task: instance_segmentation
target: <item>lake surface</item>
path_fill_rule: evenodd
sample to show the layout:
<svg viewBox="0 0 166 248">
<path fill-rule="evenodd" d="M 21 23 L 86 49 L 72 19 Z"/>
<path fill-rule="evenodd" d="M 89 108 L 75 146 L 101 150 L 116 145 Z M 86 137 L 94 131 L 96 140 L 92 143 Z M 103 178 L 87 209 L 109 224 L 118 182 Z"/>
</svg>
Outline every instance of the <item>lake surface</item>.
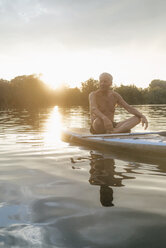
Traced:
<svg viewBox="0 0 166 248">
<path fill-rule="evenodd" d="M 60 134 L 62 128 L 80 127 L 89 128 L 89 114 L 88 109 L 79 107 L 71 108 L 54 107 L 50 108 L 30 111 L 24 110 L 0 110 L 0 247 L 28 247 L 101 248 L 114 248 L 145 247 L 164 248 L 166 243 L 166 161 L 162 164 L 156 162 L 149 164 L 130 160 L 115 159 L 109 152 L 91 150 L 88 148 L 71 145 L 61 141 Z M 149 121 L 148 131 L 166 130 L 166 105 L 154 105 L 152 106 L 136 106 L 136 108 L 146 115 Z M 130 116 L 130 115 L 119 108 L 116 113 L 116 122 Z M 144 131 L 140 124 L 133 130 Z"/>
</svg>

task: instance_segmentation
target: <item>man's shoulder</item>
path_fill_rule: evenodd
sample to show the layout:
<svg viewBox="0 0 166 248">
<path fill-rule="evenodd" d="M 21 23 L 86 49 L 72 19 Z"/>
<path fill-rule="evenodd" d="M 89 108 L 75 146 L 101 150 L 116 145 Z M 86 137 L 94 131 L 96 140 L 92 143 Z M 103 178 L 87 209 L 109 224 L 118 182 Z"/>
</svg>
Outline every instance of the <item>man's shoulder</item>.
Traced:
<svg viewBox="0 0 166 248">
<path fill-rule="evenodd" d="M 89 95 L 89 97 L 98 95 L 99 91 L 100 90 L 95 90 L 97 91 L 92 91 Z"/>
<path fill-rule="evenodd" d="M 117 92 L 113 90 L 112 90 L 111 94 L 112 93 L 114 97 L 119 98 L 120 96 L 121 95 Z"/>
</svg>

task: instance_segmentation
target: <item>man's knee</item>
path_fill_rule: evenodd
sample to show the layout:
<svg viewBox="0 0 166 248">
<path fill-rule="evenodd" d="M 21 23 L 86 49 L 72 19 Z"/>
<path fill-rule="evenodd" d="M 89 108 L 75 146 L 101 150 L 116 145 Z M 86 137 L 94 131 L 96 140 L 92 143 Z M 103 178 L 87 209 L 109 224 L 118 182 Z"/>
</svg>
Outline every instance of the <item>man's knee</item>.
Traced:
<svg viewBox="0 0 166 248">
<path fill-rule="evenodd" d="M 97 134 L 100 134 L 105 133 L 104 123 L 103 122 L 100 118 L 96 118 L 93 122 L 92 127 L 93 125 L 93 128 Z"/>
</svg>

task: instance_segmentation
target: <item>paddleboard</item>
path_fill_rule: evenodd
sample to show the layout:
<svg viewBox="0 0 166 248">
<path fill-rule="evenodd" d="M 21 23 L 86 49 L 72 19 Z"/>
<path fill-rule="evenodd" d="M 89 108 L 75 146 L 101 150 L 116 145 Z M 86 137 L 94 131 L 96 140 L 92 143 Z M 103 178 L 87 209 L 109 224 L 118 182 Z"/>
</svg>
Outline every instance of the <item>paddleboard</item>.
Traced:
<svg viewBox="0 0 166 248">
<path fill-rule="evenodd" d="M 114 151 L 125 152 L 131 154 L 151 156 L 161 156 L 166 158 L 166 136 L 158 134 L 160 133 L 158 132 L 140 133 L 132 133 L 114 134 L 92 135 L 88 133 L 82 132 L 81 129 L 76 130 L 76 128 L 73 132 L 73 130 L 64 130 L 62 133 L 62 140 L 66 142 L 87 146 L 99 149 L 109 149 L 110 151 Z"/>
</svg>

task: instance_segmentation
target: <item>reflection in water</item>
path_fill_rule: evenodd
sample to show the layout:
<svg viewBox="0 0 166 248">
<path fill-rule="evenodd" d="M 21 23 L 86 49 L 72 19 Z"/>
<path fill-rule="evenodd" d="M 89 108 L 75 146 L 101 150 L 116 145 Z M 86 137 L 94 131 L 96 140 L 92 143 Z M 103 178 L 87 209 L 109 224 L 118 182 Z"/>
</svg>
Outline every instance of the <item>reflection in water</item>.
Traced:
<svg viewBox="0 0 166 248">
<path fill-rule="evenodd" d="M 60 148 L 64 144 L 61 140 L 60 136 L 63 126 L 62 117 L 60 113 L 59 109 L 56 105 L 55 107 L 49 108 L 22 110 L 23 109 L 14 110 L 0 111 L 0 129 L 0 136 L 6 135 L 9 141 L 10 136 L 10 144 L 14 143 L 27 145 L 27 146 L 31 145 L 36 146 L 51 146 L 49 147 L 55 146 Z"/>
<path fill-rule="evenodd" d="M 111 158 L 106 158 L 101 154 L 99 154 L 91 152 L 90 171 L 90 178 L 89 180 L 90 184 L 95 185 L 99 185 L 100 187 L 100 200 L 102 205 L 106 207 L 110 206 L 114 206 L 113 201 L 113 189 L 109 186 L 117 187 L 119 187 L 124 186 L 121 181 L 124 179 L 133 179 L 136 177 L 131 177 L 126 176 L 120 172 L 116 172 L 115 169 L 115 163 L 113 159 Z"/>
<path fill-rule="evenodd" d="M 112 159 L 105 161 L 102 156 L 94 154 L 94 156 L 92 153 L 92 159 L 90 163 L 91 168 L 89 172 L 90 172 L 90 176 L 91 175 L 89 180 L 90 184 L 95 185 L 100 185 L 100 201 L 103 206 L 114 206 L 113 201 L 113 189 L 109 187 L 120 183 L 119 187 L 120 185 L 121 187 L 121 178 L 118 178 L 116 182 L 116 178 L 115 180 L 113 172 L 114 168 L 114 160 Z"/>
<path fill-rule="evenodd" d="M 44 124 L 43 131 L 43 135 L 44 143 L 47 145 L 55 145 L 59 147 L 59 146 L 63 144 L 61 140 L 61 136 L 62 124 L 61 117 L 57 106 L 55 106 L 52 110 L 50 114 L 48 119 L 47 120 Z"/>
<path fill-rule="evenodd" d="M 90 118 L 89 109 L 87 107 L 83 107 L 79 106 L 81 107 L 65 108 L 59 107 L 58 109 L 60 114 L 62 118 L 62 122 L 65 128 L 88 128 L 89 130 L 90 122 Z"/>
<path fill-rule="evenodd" d="M 100 201 L 102 205 L 102 206 L 109 207 L 114 206 L 113 201 L 113 188 L 111 187 L 121 187 L 126 185 L 122 184 L 122 180 L 127 179 L 135 179 L 135 177 L 125 175 L 124 172 L 120 172 L 116 171 L 116 168 L 114 159 L 110 156 L 105 157 L 104 154 L 95 152 L 96 151 L 91 151 L 90 153 L 90 157 L 88 158 L 82 157 L 78 157 L 77 160 L 70 157 L 71 163 L 76 163 L 86 159 L 90 160 L 90 169 L 89 171 L 90 175 L 89 182 L 91 185 L 95 185 L 100 186 Z M 138 163 L 134 163 L 132 166 L 130 163 L 130 168 L 125 168 L 125 172 L 130 174 L 134 173 L 137 174 L 141 174 L 139 173 L 133 172 L 132 169 L 138 169 L 139 165 Z M 81 169 L 80 167 L 72 166 L 72 169 Z"/>
<path fill-rule="evenodd" d="M 66 128 L 73 128 L 78 127 L 85 128 L 89 128 L 90 122 L 89 112 L 88 108 L 78 107 L 69 108 L 59 107 L 55 106 L 55 107 L 35 109 L 12 109 L 0 111 L 0 130 L 2 134 L 5 130 L 7 133 L 9 129 L 20 133 L 23 132 L 35 131 L 36 132 L 43 132 L 47 127 L 53 130 L 58 133 L 59 125 Z M 148 131 L 164 130 L 165 128 L 166 105 L 152 105 L 146 106 L 148 105 L 140 106 L 138 104 L 137 108 L 147 116 L 149 121 L 149 127 Z M 115 116 L 116 121 L 120 121 L 131 116 L 121 108 L 117 108 Z M 133 130 L 142 131 L 141 125 L 139 125 Z M 57 122 L 58 128 L 52 129 Z"/>
<path fill-rule="evenodd" d="M 111 202 L 113 202 L 113 189 L 108 187 L 109 186 L 101 186 L 100 189 L 100 201 L 102 205 L 106 207 L 110 206 L 110 207 L 115 205 Z"/>
</svg>

